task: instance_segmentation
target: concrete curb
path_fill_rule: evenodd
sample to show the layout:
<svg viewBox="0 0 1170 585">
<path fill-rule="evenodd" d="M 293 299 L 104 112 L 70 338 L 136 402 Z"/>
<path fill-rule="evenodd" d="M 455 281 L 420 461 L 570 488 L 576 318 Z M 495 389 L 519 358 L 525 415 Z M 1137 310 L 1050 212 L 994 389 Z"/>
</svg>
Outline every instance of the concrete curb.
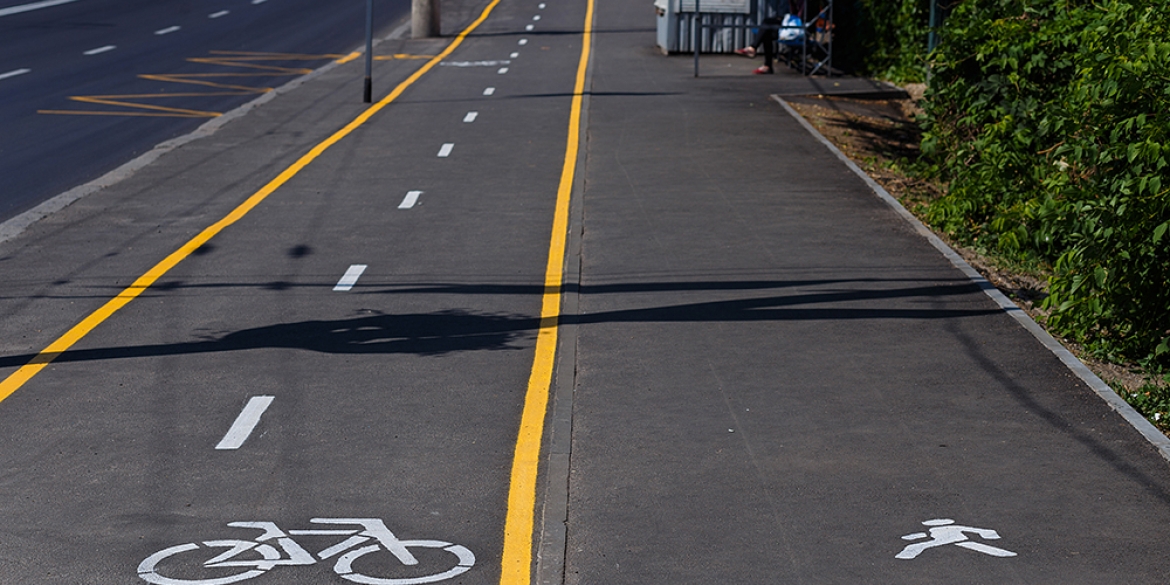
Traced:
<svg viewBox="0 0 1170 585">
<path fill-rule="evenodd" d="M 342 65 L 335 60 L 309 73 L 297 78 L 238 107 L 208 121 L 189 133 L 160 143 L 145 153 L 117 167 L 98 178 L 63 192 L 0 224 L 0 243 L 6 242 L 18 236 L 37 222 L 67 207 L 84 197 L 121 182 L 157 160 L 164 155 L 184 145 L 213 134 L 225 125 L 244 116 L 256 108 Z M 397 26 L 388 36 L 376 40 L 375 46 L 385 41 L 397 39 L 409 31 L 409 15 L 406 22 Z"/>
<path fill-rule="evenodd" d="M 1073 354 L 985 278 L 886 191 L 817 130 L 778 94 L 770 97 L 779 104 L 810 133 L 856 174 L 888 205 L 973 282 L 1003 310 L 1011 316 L 1083 381 L 1103 400 L 1155 447 L 1163 458 L 1170 463 L 1170 439 L 1125 401 Z"/>
</svg>

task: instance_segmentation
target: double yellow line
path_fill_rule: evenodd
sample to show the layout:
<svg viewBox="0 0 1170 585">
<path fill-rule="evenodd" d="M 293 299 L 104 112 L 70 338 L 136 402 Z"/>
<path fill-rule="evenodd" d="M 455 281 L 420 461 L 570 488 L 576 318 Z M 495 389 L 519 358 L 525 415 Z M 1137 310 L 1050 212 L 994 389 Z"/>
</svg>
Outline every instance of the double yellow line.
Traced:
<svg viewBox="0 0 1170 585">
<path fill-rule="evenodd" d="M 531 581 L 536 489 L 544 428 L 555 360 L 570 204 L 581 140 L 581 119 L 588 63 L 591 50 L 594 0 L 587 0 L 582 46 L 575 79 L 562 172 L 558 189 L 545 273 L 540 324 L 511 470 L 500 581 L 501 585 L 528 585 Z M 117 295 L 38 353 L 31 361 L 0 382 L 0 402 L 14 393 L 56 358 L 69 349 L 99 325 L 140 295 L 170 270 L 222 231 L 242 218 L 331 147 L 368 121 L 461 45 L 467 36 L 483 23 L 501 0 L 492 0 L 477 19 L 465 29 L 439 54 L 429 60 L 385 97 L 367 109 L 348 124 L 318 144 L 220 220 L 208 227 L 150 269 Z"/>
</svg>

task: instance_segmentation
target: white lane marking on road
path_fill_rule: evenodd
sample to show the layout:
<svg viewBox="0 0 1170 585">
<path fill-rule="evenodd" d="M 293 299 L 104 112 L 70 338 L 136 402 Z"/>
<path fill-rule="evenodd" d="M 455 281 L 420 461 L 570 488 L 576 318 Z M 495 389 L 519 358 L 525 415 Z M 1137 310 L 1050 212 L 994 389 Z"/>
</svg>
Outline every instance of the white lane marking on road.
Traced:
<svg viewBox="0 0 1170 585">
<path fill-rule="evenodd" d="M 518 45 L 523 46 L 527 44 L 529 39 L 523 38 L 518 41 Z"/>
<path fill-rule="evenodd" d="M 222 10 L 217 12 L 209 14 L 207 18 L 214 19 L 219 18 L 230 14 L 230 11 L 226 10 Z"/>
<path fill-rule="evenodd" d="M 469 111 L 465 116 L 463 120 L 464 123 L 470 123 L 475 121 L 478 115 L 478 111 Z"/>
<path fill-rule="evenodd" d="M 539 15 L 534 15 L 532 19 L 532 20 L 537 21 L 541 20 L 541 16 Z"/>
<path fill-rule="evenodd" d="M 538 6 L 538 8 L 543 10 L 544 9 L 546 8 L 546 4 L 544 3 L 540 3 Z"/>
<path fill-rule="evenodd" d="M 444 143 L 440 149 L 437 156 L 440 157 L 448 157 L 452 151 L 455 143 Z"/>
<path fill-rule="evenodd" d="M 0 9 L 0 17 L 11 15 L 71 3 L 79 0 L 44 0 L 44 1 L 21 5 Z"/>
<path fill-rule="evenodd" d="M 18 69 L 4 73 L 0 74 L 0 80 L 18 76 L 31 72 L 31 69 L 25 68 L 21 68 L 23 69 Z"/>
<path fill-rule="evenodd" d="M 90 56 L 95 55 L 106 52 L 116 49 L 116 45 L 105 45 L 107 46 L 100 47 L 83 52 L 84 55 Z"/>
<path fill-rule="evenodd" d="M 461 61 L 441 62 L 440 66 L 463 67 L 486 67 L 504 65 L 511 63 L 506 60 L 487 60 L 485 61 Z"/>
<path fill-rule="evenodd" d="M 347 291 L 351 290 L 368 266 L 363 264 L 356 264 L 350 266 L 335 286 L 332 291 Z"/>
<path fill-rule="evenodd" d="M 485 96 L 489 96 L 493 95 L 496 89 L 497 88 L 491 87 L 489 87 L 484 89 L 483 95 Z"/>
<path fill-rule="evenodd" d="M 510 58 L 514 59 L 519 57 L 519 53 L 518 52 L 514 52 L 510 54 Z"/>
<path fill-rule="evenodd" d="M 534 25 L 530 24 L 528 25 L 526 25 L 525 29 L 526 31 L 530 31 L 534 30 Z"/>
<path fill-rule="evenodd" d="M 268 0 L 252 0 L 251 4 L 256 5 L 261 4 L 267 1 Z"/>
<path fill-rule="evenodd" d="M 509 68 L 507 67 L 503 67 L 499 69 L 497 73 L 500 74 L 505 74 L 508 72 Z"/>
<path fill-rule="evenodd" d="M 274 396 L 252 396 L 244 407 L 242 411 L 223 438 L 215 448 L 217 450 L 231 450 L 238 449 L 248 438 L 258 423 L 261 416 L 274 400 Z"/>
<path fill-rule="evenodd" d="M 424 192 L 420 191 L 409 191 L 402 202 L 398 207 L 398 209 L 410 209 L 417 203 L 419 196 Z"/>
<path fill-rule="evenodd" d="M 154 31 L 154 35 L 164 35 L 179 31 L 182 27 L 176 25 Z"/>
</svg>

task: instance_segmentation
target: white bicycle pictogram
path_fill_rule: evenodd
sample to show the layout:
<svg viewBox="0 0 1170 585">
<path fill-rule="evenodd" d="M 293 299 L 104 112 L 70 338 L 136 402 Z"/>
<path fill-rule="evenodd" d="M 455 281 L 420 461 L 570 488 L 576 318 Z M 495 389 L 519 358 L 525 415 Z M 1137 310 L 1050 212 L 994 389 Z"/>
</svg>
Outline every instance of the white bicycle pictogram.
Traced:
<svg viewBox="0 0 1170 585">
<path fill-rule="evenodd" d="M 272 522 L 230 522 L 229 527 L 263 530 L 262 534 L 250 540 L 236 539 L 211 540 L 176 545 L 152 554 L 140 563 L 137 570 L 140 578 L 157 585 L 225 585 L 257 577 L 278 566 L 312 565 L 337 556 L 333 569 L 343 579 L 366 585 L 417 585 L 450 579 L 471 569 L 475 562 L 475 555 L 464 546 L 437 540 L 399 540 L 379 518 L 314 518 L 309 521 L 316 524 L 352 526 L 348 529 L 330 528 L 284 531 Z M 416 576 L 392 578 L 372 576 L 355 571 L 353 565 L 360 557 L 380 551 L 389 551 L 402 565 L 413 566 L 420 564 L 410 548 L 443 550 L 453 556 L 454 566 L 440 572 Z M 218 575 L 205 578 L 176 578 L 163 574 L 179 554 L 189 561 L 192 555 L 211 556 L 201 564 L 203 569 L 215 570 Z M 344 540 L 320 551 L 315 556 L 295 541 L 292 536 L 346 536 Z M 224 575 L 224 569 L 228 569 L 230 574 Z"/>
</svg>

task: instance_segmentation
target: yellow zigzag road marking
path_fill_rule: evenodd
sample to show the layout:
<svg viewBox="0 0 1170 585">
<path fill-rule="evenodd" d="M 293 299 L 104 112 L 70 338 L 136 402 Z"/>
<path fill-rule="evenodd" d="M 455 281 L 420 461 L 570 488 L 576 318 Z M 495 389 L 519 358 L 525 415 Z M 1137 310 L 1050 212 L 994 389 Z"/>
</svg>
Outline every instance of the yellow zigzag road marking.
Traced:
<svg viewBox="0 0 1170 585">
<path fill-rule="evenodd" d="M 196 98 L 255 95 L 273 91 L 272 87 L 226 83 L 222 81 L 252 78 L 288 77 L 309 74 L 313 69 L 262 64 L 260 62 L 283 61 L 318 61 L 336 59 L 343 63 L 351 61 L 361 54 L 355 53 L 349 55 L 278 53 L 231 51 L 210 51 L 211 57 L 188 58 L 187 62 L 249 70 L 245 72 L 229 72 L 182 74 L 140 74 L 139 79 L 214 88 L 222 91 L 139 94 L 127 94 L 72 96 L 68 99 L 77 102 L 124 109 L 110 110 L 37 110 L 40 114 L 199 118 L 219 117 L 220 112 L 182 108 L 142 102 L 146 100 L 161 100 L 177 98 Z M 375 60 L 410 59 L 428 59 L 434 56 L 395 54 L 383 56 L 375 56 Z"/>
</svg>

